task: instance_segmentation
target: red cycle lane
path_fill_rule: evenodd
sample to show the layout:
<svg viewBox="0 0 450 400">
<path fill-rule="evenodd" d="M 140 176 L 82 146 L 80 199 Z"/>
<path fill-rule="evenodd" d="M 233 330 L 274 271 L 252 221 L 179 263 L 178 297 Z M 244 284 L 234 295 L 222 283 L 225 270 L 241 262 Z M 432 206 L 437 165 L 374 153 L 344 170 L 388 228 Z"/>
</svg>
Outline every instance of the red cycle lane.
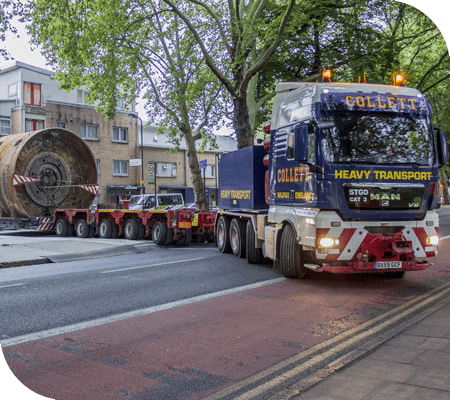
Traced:
<svg viewBox="0 0 450 400">
<path fill-rule="evenodd" d="M 307 280 L 287 280 L 266 286 L 124 320 L 2 348 L 10 369 L 21 382 L 36 393 L 57 400 L 96 400 L 199 399 L 233 384 L 333 336 L 358 325 L 398 305 L 415 298 L 448 281 L 450 277 L 450 250 L 444 241 L 433 267 L 424 271 L 407 273 L 405 279 L 397 280 L 370 275 L 348 276 L 317 275 Z"/>
</svg>

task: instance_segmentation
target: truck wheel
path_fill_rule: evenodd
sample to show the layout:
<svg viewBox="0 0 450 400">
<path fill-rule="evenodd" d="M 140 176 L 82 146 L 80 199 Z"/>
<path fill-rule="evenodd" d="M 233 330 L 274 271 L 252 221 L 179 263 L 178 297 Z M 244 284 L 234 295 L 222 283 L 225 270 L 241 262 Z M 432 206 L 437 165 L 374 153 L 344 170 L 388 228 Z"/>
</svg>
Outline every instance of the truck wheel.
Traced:
<svg viewBox="0 0 450 400">
<path fill-rule="evenodd" d="M 86 220 L 85 219 L 81 219 L 77 222 L 76 227 L 76 236 L 80 238 L 85 238 L 89 237 L 90 229 L 90 228 Z"/>
<path fill-rule="evenodd" d="M 98 229 L 98 236 L 101 238 L 110 238 L 112 237 L 113 229 L 113 221 L 109 219 L 104 219 L 100 221 Z"/>
<path fill-rule="evenodd" d="M 154 225 L 152 231 L 152 239 L 155 243 L 159 245 L 164 244 L 167 234 L 167 228 L 166 224 L 160 221 L 157 221 Z"/>
<path fill-rule="evenodd" d="M 280 265 L 282 274 L 286 277 L 291 278 L 304 278 L 308 270 L 303 265 L 301 250 L 301 246 L 297 243 L 294 230 L 290 224 L 287 224 L 283 230 L 281 238 L 280 249 Z"/>
<path fill-rule="evenodd" d="M 248 264 L 258 264 L 262 263 L 263 258 L 262 249 L 256 247 L 256 237 L 252 221 L 248 220 L 246 227 L 246 256 Z"/>
<path fill-rule="evenodd" d="M 231 250 L 234 255 L 242 258 L 246 257 L 246 243 L 244 222 L 238 218 L 233 218 L 230 225 L 230 240 Z"/>
<path fill-rule="evenodd" d="M 124 229 L 124 235 L 126 239 L 131 240 L 136 240 L 138 236 L 139 232 L 139 230 L 138 221 L 133 218 L 126 221 Z"/>
<path fill-rule="evenodd" d="M 217 225 L 216 236 L 217 246 L 220 252 L 225 253 L 231 253 L 231 248 L 229 236 L 230 227 L 230 223 L 229 219 L 225 216 L 220 216 Z"/>
<path fill-rule="evenodd" d="M 69 224 L 67 220 L 63 219 L 58 219 L 56 222 L 55 227 L 56 235 L 62 237 L 67 237 L 69 232 Z"/>
</svg>

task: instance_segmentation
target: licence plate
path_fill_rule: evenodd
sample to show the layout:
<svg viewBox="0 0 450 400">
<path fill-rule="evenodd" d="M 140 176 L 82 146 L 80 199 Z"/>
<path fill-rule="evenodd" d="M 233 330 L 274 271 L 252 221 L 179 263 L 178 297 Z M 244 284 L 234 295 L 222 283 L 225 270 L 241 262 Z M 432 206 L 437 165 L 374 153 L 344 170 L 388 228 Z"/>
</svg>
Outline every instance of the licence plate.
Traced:
<svg viewBox="0 0 450 400">
<path fill-rule="evenodd" d="M 394 261 L 390 262 L 375 262 L 374 264 L 374 268 L 377 269 L 394 269 L 401 268 L 402 266 L 402 262 L 400 261 Z"/>
</svg>

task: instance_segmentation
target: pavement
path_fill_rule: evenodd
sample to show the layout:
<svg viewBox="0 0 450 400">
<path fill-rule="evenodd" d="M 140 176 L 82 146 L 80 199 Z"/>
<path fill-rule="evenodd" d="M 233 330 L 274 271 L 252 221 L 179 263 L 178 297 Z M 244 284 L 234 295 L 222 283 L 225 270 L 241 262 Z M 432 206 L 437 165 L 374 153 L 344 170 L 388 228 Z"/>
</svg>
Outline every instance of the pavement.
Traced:
<svg viewBox="0 0 450 400">
<path fill-rule="evenodd" d="M 344 399 L 359 400 L 414 400 L 418 399 L 445 400 L 450 399 L 450 299 L 448 294 L 445 303 L 439 309 L 382 344 L 338 370 L 305 390 L 294 385 L 284 395 L 283 399 L 320 400 L 340 400 Z"/>
<path fill-rule="evenodd" d="M 340 399 L 365 400 L 391 399 L 392 400 L 414 399 L 450 400 L 450 309 L 450 283 L 441 286 L 435 297 L 429 296 L 429 307 L 423 307 L 418 313 L 410 315 L 395 327 L 372 340 L 343 353 L 340 358 L 324 365 L 306 378 L 292 383 L 285 389 L 276 394 L 267 395 L 260 391 L 255 397 L 244 398 L 263 398 L 273 400 L 301 399 L 306 400 L 336 400 Z M 41 241 L 36 241 L 37 232 L 4 232 L 0 233 L 0 268 L 4 268 L 52 262 L 60 262 L 116 255 L 139 251 L 139 247 L 145 245 L 145 241 L 132 242 L 125 240 L 91 239 L 48 237 Z M 210 395 L 211 399 L 227 398 L 234 399 L 234 395 L 226 396 L 226 388 L 224 394 Z M 325 353 L 328 348 L 318 348 L 317 354 Z M 361 327 L 361 332 L 368 332 L 372 327 Z"/>
<path fill-rule="evenodd" d="M 87 259 L 116 256 L 131 253 L 135 253 L 144 252 L 146 246 L 153 245 L 151 241 L 131 241 L 124 239 L 111 239 L 67 237 L 60 237 L 39 231 L 31 230 L 17 230 L 11 231 L 5 230 L 0 232 L 0 269 L 12 267 L 38 264 L 64 262 Z M 45 237 L 45 240 L 36 240 L 40 237 Z"/>
</svg>

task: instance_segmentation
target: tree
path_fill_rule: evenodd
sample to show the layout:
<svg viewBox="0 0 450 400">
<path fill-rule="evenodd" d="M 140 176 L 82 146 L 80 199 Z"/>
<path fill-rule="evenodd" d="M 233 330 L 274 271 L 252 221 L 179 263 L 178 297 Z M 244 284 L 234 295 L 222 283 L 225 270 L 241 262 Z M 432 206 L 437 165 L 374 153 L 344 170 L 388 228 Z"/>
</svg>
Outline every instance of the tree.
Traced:
<svg viewBox="0 0 450 400">
<path fill-rule="evenodd" d="M 196 155 L 195 142 L 205 137 L 206 128 L 214 126 L 221 114 L 218 109 L 225 103 L 219 96 L 219 90 L 215 79 L 205 65 L 191 34 L 174 14 L 170 13 L 157 1 L 148 1 L 142 4 L 131 1 L 114 0 L 107 2 L 96 0 L 88 2 L 75 2 L 64 0 L 36 0 L 30 11 L 31 24 L 30 29 L 34 43 L 42 45 L 44 55 L 57 72 L 55 78 L 60 81 L 62 89 L 70 89 L 85 85 L 89 92 L 89 100 L 99 101 L 99 109 L 110 119 L 114 114 L 118 98 L 130 103 L 138 93 L 143 93 L 147 101 L 146 110 L 150 119 L 168 129 L 173 140 L 179 144 L 180 133 L 185 140 L 188 148 L 189 164 L 193 178 L 194 190 L 197 206 L 205 208 L 204 190 Z"/>
<path fill-rule="evenodd" d="M 267 0 L 230 0 L 226 2 L 218 0 L 206 2 L 199 0 L 178 1 L 174 0 L 162 0 L 169 8 L 173 12 L 181 18 L 192 33 L 199 45 L 207 65 L 225 88 L 233 101 L 233 122 L 238 142 L 238 148 L 253 145 L 254 134 L 249 115 L 249 92 L 255 79 L 266 63 L 274 53 L 282 39 L 288 20 L 296 2 L 292 0 L 272 2 L 279 5 L 273 9 L 279 11 L 269 21 L 266 17 L 267 6 L 272 3 Z"/>
</svg>

